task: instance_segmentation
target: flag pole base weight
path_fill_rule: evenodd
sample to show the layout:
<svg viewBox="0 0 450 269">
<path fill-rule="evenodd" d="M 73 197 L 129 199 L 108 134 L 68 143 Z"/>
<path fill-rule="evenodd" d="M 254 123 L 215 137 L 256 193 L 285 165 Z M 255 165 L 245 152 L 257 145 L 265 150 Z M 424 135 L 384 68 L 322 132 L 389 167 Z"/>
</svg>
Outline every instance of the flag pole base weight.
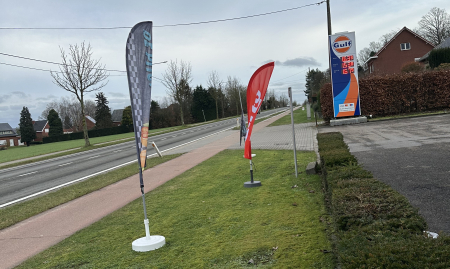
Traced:
<svg viewBox="0 0 450 269">
<path fill-rule="evenodd" d="M 262 186 L 261 182 L 259 181 L 252 181 L 254 182 L 249 181 L 244 183 L 244 187 L 249 188 L 255 187 L 259 187 Z"/>
<path fill-rule="evenodd" d="M 164 236 L 156 235 L 151 235 L 153 236 L 146 237 L 142 237 L 133 241 L 132 245 L 132 249 L 137 252 L 145 252 L 155 250 L 165 245 L 165 238 Z"/>
</svg>

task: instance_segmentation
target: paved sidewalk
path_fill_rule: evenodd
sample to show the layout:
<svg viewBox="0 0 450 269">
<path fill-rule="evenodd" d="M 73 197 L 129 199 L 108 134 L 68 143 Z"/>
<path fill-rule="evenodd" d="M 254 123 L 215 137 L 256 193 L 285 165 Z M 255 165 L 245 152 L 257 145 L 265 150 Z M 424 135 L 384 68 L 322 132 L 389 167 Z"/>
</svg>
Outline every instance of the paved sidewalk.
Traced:
<svg viewBox="0 0 450 269">
<path fill-rule="evenodd" d="M 18 265 L 27 259 L 54 245 L 78 231 L 97 221 L 116 210 L 121 208 L 136 199 L 140 198 L 138 174 L 126 179 L 42 213 L 6 229 L 0 230 L 0 268 L 11 268 Z M 200 141 L 202 146 L 192 150 L 193 144 L 165 153 L 169 154 L 191 150 L 189 152 L 177 158 L 145 171 L 144 170 L 145 191 L 148 192 L 206 160 L 223 150 L 238 145 L 238 132 L 230 130 Z M 289 149 L 289 139 L 292 135 L 291 128 L 288 136 L 283 133 L 288 131 L 282 127 L 263 128 L 290 112 L 287 111 L 283 113 L 265 121 L 259 123 L 254 126 L 252 137 L 252 148 L 264 148 L 257 145 L 269 147 L 270 141 L 285 145 L 275 145 L 275 149 Z M 315 127 L 301 126 L 295 128 L 304 138 L 298 137 L 299 143 L 298 149 L 309 150 L 317 149 L 313 139 L 317 131 Z M 269 141 L 265 141 L 265 136 L 272 136 Z M 156 179 L 153 175 L 159 175 Z"/>
<path fill-rule="evenodd" d="M 292 125 L 284 125 L 280 126 L 267 127 L 256 133 L 253 133 L 251 138 L 252 142 L 252 149 L 262 149 L 285 150 L 292 150 L 293 146 Z M 296 148 L 297 150 L 310 151 L 314 151 L 318 149 L 316 140 L 317 130 L 314 123 L 295 124 Z M 244 148 L 244 141 L 242 141 L 242 146 L 239 146 L 239 143 L 235 143 L 230 149 L 235 149 Z"/>
</svg>

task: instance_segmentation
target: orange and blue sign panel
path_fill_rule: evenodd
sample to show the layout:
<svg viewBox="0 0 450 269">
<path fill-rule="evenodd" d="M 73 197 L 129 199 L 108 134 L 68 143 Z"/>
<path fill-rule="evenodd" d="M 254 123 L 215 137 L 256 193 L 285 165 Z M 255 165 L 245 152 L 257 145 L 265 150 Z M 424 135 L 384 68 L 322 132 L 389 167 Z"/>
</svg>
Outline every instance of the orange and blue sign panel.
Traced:
<svg viewBox="0 0 450 269">
<path fill-rule="evenodd" d="M 361 115 L 360 106 L 357 60 L 356 55 L 355 36 L 355 32 L 346 32 L 329 36 L 330 61 L 333 96 L 334 118 L 340 117 L 357 116 Z"/>
</svg>

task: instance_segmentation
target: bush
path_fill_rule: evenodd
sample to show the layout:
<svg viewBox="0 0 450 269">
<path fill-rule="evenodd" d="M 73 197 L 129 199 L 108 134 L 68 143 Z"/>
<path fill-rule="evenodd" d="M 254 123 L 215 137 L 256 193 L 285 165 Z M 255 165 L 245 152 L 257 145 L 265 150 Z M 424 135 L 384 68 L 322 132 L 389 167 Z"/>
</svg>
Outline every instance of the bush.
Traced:
<svg viewBox="0 0 450 269">
<path fill-rule="evenodd" d="M 424 65 L 421 64 L 417 62 L 409 62 L 407 63 L 406 63 L 402 66 L 401 71 L 403 73 L 417 73 L 422 72 L 425 70 Z"/>
<path fill-rule="evenodd" d="M 450 70 L 445 71 L 397 74 L 382 76 L 372 76 L 360 79 L 359 83 L 361 107 L 361 111 L 362 115 L 384 116 L 396 115 L 402 113 L 429 111 L 450 108 L 450 102 Z M 321 101 L 323 120 L 328 121 L 334 117 L 333 108 L 332 89 L 331 84 L 327 83 L 321 89 Z"/>
<path fill-rule="evenodd" d="M 333 242 L 333 251 L 340 264 L 339 268 L 450 268 L 450 239 L 447 235 L 441 234 L 438 239 L 429 239 L 422 233 L 427 227 L 425 220 L 418 214 L 418 210 L 412 207 L 406 198 L 387 185 L 373 178 L 372 174 L 358 165 L 356 159 L 348 159 L 348 147 L 343 140 L 342 133 L 322 133 L 317 135 L 322 162 L 321 167 L 324 184 L 326 204 L 332 220 L 331 227 L 334 233 L 331 238 Z"/>
<path fill-rule="evenodd" d="M 450 70 L 450 63 L 441 63 L 441 64 L 433 70 L 437 71 L 441 71 Z"/>
<path fill-rule="evenodd" d="M 133 130 L 133 126 L 131 125 L 132 126 L 120 125 L 122 126 L 101 129 L 97 129 L 89 130 L 87 135 L 91 138 L 111 135 L 132 132 Z M 51 143 L 55 142 L 71 140 L 82 139 L 84 138 L 83 132 L 75 132 L 77 133 L 73 133 L 56 136 L 43 138 L 43 143 Z"/>
</svg>

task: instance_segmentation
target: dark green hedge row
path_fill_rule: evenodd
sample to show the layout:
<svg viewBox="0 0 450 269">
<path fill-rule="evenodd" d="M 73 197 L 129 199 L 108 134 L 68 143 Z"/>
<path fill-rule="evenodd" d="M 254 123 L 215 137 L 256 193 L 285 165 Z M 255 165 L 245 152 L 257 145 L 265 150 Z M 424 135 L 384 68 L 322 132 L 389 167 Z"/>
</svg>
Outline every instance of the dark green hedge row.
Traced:
<svg viewBox="0 0 450 269">
<path fill-rule="evenodd" d="M 359 80 L 359 84 L 361 108 L 362 115 L 371 115 L 374 117 L 397 115 L 403 113 L 430 111 L 450 108 L 450 71 L 438 71 L 419 73 L 413 73 L 373 76 Z M 334 117 L 333 110 L 332 88 L 331 84 L 327 83 L 321 88 L 320 95 L 323 120 L 328 121 Z"/>
<path fill-rule="evenodd" d="M 93 129 L 88 131 L 88 135 L 90 138 L 95 137 L 107 136 L 110 135 L 126 133 L 134 131 L 132 125 L 129 126 L 121 125 L 122 126 L 100 129 Z M 62 141 L 72 140 L 83 139 L 83 132 L 77 132 L 75 133 L 65 134 L 57 136 L 47 137 L 43 137 L 43 142 L 44 144 Z"/>
<path fill-rule="evenodd" d="M 450 63 L 450 48 L 446 47 L 448 48 L 445 48 L 435 49 L 431 51 L 428 58 L 430 67 L 433 68 L 435 68 L 439 66 L 440 64 L 445 63 Z"/>
<path fill-rule="evenodd" d="M 450 237 L 441 234 L 438 239 L 427 238 L 423 232 L 427 227 L 426 222 L 410 204 L 406 198 L 387 185 L 373 178 L 371 173 L 358 166 L 356 158 L 349 158 L 350 153 L 341 133 L 322 133 L 317 136 L 319 144 L 319 151 L 321 158 L 321 167 L 324 183 L 327 208 L 332 218 L 334 252 L 339 263 L 342 268 L 450 268 Z"/>
</svg>

